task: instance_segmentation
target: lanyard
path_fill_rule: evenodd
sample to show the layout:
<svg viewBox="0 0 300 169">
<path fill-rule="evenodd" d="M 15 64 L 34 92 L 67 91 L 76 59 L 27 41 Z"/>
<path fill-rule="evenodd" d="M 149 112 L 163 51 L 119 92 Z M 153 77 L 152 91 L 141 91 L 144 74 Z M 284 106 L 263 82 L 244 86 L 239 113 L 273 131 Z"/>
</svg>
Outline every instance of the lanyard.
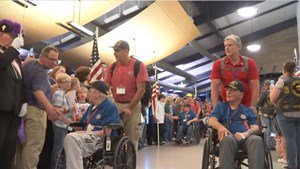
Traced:
<svg viewBox="0 0 300 169">
<path fill-rule="evenodd" d="M 234 81 L 235 79 L 236 81 L 238 76 L 239 70 L 240 69 L 234 70 L 236 68 L 232 65 L 230 66 L 232 67 L 231 71 L 234 77 Z"/>
<path fill-rule="evenodd" d="M 91 119 L 94 115 L 99 109 L 99 107 L 97 108 L 95 108 L 91 115 L 88 117 L 86 125 L 88 125 L 89 124 Z"/>
<path fill-rule="evenodd" d="M 228 107 L 227 112 L 227 117 L 225 118 L 227 118 L 226 121 L 225 127 L 228 129 L 229 129 L 229 127 L 232 121 L 238 112 L 238 110 L 240 107 L 240 106 L 235 110 L 234 111 L 230 117 L 230 119 L 228 119 L 229 115 L 229 111 L 230 107 Z"/>
</svg>

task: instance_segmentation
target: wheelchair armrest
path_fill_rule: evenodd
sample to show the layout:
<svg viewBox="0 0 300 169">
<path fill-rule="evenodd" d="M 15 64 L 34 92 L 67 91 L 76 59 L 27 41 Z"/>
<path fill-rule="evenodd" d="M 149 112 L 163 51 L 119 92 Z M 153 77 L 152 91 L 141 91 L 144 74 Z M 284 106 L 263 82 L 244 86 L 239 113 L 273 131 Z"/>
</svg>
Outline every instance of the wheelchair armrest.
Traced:
<svg viewBox="0 0 300 169">
<path fill-rule="evenodd" d="M 86 123 L 80 122 L 72 122 L 74 123 L 70 123 L 69 126 L 72 127 L 80 127 L 84 128 L 86 125 Z"/>
<path fill-rule="evenodd" d="M 264 129 L 268 128 L 267 127 L 266 125 L 261 125 L 260 127 Z"/>
<path fill-rule="evenodd" d="M 112 124 L 109 124 L 105 127 L 115 130 L 120 129 L 124 126 L 120 123 L 111 123 Z"/>
</svg>

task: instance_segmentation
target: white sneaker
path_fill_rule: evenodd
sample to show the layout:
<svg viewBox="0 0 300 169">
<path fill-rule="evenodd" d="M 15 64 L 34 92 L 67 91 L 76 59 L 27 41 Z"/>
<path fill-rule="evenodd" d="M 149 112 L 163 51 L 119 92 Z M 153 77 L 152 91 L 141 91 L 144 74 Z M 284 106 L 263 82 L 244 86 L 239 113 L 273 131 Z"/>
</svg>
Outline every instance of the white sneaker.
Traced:
<svg viewBox="0 0 300 169">
<path fill-rule="evenodd" d="M 287 160 L 286 160 L 282 158 L 280 159 L 277 160 L 277 161 L 284 164 L 287 164 Z"/>
</svg>

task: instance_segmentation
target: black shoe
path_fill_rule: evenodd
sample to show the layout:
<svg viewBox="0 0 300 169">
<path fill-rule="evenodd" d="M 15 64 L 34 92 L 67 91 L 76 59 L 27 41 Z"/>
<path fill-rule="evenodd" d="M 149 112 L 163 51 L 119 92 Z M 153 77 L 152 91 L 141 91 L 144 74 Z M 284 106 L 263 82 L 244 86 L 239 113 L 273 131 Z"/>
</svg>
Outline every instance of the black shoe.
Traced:
<svg viewBox="0 0 300 169">
<path fill-rule="evenodd" d="M 176 139 L 175 142 L 177 144 L 182 144 L 183 143 L 181 139 L 180 140 Z"/>
</svg>

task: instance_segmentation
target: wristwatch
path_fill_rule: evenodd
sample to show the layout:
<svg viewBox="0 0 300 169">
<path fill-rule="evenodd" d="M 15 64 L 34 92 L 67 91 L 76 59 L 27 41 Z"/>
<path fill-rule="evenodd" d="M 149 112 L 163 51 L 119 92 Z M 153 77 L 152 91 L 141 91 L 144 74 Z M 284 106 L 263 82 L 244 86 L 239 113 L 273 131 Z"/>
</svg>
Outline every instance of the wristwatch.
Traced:
<svg viewBox="0 0 300 169">
<path fill-rule="evenodd" d="M 252 109 L 256 110 L 256 106 L 250 106 L 250 109 Z"/>
</svg>

